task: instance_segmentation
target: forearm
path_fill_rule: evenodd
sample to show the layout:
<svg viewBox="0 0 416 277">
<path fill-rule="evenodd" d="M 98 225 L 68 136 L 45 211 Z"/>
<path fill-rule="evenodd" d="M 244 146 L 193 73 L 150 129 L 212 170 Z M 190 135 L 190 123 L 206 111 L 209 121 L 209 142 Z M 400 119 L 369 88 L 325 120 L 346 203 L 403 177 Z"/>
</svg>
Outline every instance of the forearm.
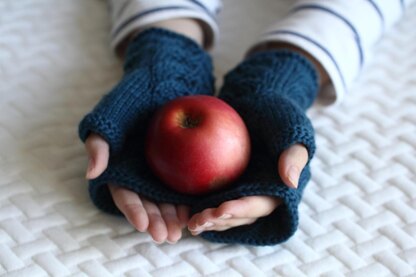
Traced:
<svg viewBox="0 0 416 277">
<path fill-rule="evenodd" d="M 175 19 L 182 19 L 193 20 L 201 26 L 204 36 L 202 44 L 207 49 L 211 48 L 214 44 L 218 36 L 218 26 L 216 18 L 221 9 L 222 5 L 221 0 L 201 0 L 195 1 L 173 0 L 161 0 L 157 1 L 151 0 L 107 0 L 109 8 L 109 13 L 111 17 L 111 32 L 110 36 L 111 46 L 115 51 L 117 47 L 124 50 L 126 46 L 122 47 L 120 46 L 123 41 L 125 45 L 126 38 L 138 30 L 141 31 L 151 26 L 165 27 L 167 26 L 160 22 L 166 21 L 169 28 L 173 26 L 169 21 Z M 159 23 L 163 24 L 160 26 Z"/>
<path fill-rule="evenodd" d="M 372 48 L 385 31 L 400 18 L 408 4 L 413 1 L 348 1 L 336 0 L 332 1 L 318 0 L 301 0 L 296 3 L 287 15 L 274 23 L 262 34 L 256 47 L 261 44 L 268 44 L 268 47 L 280 47 L 279 43 L 294 45 L 307 52 L 305 56 L 311 60 L 307 53 L 319 62 L 317 68 L 321 74 L 321 86 L 326 83 L 325 76 L 322 66 L 330 79 L 327 86 L 323 87 L 320 94 L 321 102 L 327 104 L 340 102 L 362 69 L 365 63 L 371 56 Z"/>
</svg>

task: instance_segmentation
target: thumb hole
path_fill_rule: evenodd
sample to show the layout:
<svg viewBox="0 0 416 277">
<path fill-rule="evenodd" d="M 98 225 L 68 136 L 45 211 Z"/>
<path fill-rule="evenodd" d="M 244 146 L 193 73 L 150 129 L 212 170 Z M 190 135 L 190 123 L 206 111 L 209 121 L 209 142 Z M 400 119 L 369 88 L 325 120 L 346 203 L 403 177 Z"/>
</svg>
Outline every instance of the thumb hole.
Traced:
<svg viewBox="0 0 416 277">
<path fill-rule="evenodd" d="M 308 152 L 305 146 L 301 144 L 296 144 L 283 151 L 279 158 L 278 165 L 278 171 L 281 178 L 286 185 L 291 188 L 297 188 L 300 175 L 306 164 L 308 160 Z"/>
<path fill-rule="evenodd" d="M 109 145 L 100 135 L 92 133 L 94 134 L 89 135 L 85 143 L 86 150 L 89 158 L 89 162 L 86 174 L 86 179 L 92 179 L 96 178 L 101 175 L 108 166 L 109 154 Z"/>
</svg>

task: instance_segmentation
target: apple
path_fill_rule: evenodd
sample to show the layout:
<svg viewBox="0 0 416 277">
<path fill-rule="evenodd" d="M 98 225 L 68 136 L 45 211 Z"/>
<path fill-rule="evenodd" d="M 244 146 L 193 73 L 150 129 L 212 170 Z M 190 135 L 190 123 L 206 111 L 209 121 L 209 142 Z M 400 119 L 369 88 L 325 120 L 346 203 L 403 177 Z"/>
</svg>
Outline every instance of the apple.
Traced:
<svg viewBox="0 0 416 277">
<path fill-rule="evenodd" d="M 225 102 L 215 96 L 197 95 L 176 98 L 167 103 L 158 110 L 152 118 L 147 132 L 146 145 L 146 158 L 151 169 L 160 180 L 172 189 L 185 194 L 198 195 L 207 193 L 221 189 L 235 181 L 243 172 L 248 164 L 250 153 L 250 140 L 248 131 L 242 119 L 236 111 Z"/>
</svg>

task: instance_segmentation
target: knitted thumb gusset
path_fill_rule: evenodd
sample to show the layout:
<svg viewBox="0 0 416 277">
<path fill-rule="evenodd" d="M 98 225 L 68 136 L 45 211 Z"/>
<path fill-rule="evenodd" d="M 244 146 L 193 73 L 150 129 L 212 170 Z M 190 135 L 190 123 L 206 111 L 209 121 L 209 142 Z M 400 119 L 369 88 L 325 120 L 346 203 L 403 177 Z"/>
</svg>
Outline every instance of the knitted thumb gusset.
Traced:
<svg viewBox="0 0 416 277">
<path fill-rule="evenodd" d="M 277 197 L 281 199 L 282 203 L 270 215 L 260 218 L 252 224 L 233 228 L 222 232 L 211 231 L 202 233 L 202 237 L 214 242 L 247 244 L 254 245 L 272 245 L 285 241 L 294 234 L 298 225 L 298 206 L 304 189 L 310 177 L 309 162 L 315 151 L 314 130 L 305 112 L 315 99 L 318 89 L 318 77 L 314 66 L 303 56 L 294 52 L 284 50 L 257 53 L 249 57 L 227 75 L 219 97 L 224 100 L 236 109 L 245 121 L 251 136 L 252 148 L 252 153 L 248 167 L 244 173 L 230 189 L 214 194 L 207 198 L 200 201 L 193 208 L 192 213 L 200 212 L 205 209 L 218 206 L 226 201 L 254 195 Z M 307 147 L 309 158 L 308 163 L 301 173 L 297 189 L 288 188 L 283 182 L 278 173 L 277 162 L 282 152 L 297 142 Z"/>
<path fill-rule="evenodd" d="M 92 132 L 99 134 L 109 143 L 111 154 L 118 153 L 121 149 L 127 135 L 131 128 L 138 126 L 143 129 L 150 116 L 155 109 L 168 101 L 180 96 L 195 94 L 212 94 L 214 88 L 213 83 L 211 58 L 196 42 L 182 35 L 162 29 L 152 28 L 141 33 L 131 41 L 128 47 L 124 67 L 125 73 L 120 83 L 113 88 L 111 92 L 104 96 L 91 113 L 85 116 L 79 126 L 79 136 L 84 143 L 88 136 Z"/>
</svg>

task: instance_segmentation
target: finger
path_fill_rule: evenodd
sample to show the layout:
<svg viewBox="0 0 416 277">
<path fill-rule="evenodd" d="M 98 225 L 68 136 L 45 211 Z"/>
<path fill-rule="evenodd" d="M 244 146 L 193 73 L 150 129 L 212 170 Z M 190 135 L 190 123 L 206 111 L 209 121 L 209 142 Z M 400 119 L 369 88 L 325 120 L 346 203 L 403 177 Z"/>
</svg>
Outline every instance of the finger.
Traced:
<svg viewBox="0 0 416 277">
<path fill-rule="evenodd" d="M 154 203 L 148 200 L 143 198 L 142 201 L 144 207 L 147 213 L 149 220 L 149 226 L 147 230 L 150 235 L 151 235 L 153 240 L 157 243 L 159 244 L 165 242 L 167 238 L 168 234 L 168 232 L 166 224 L 162 217 L 161 212 L 158 206 Z"/>
<path fill-rule="evenodd" d="M 213 219 L 212 221 L 208 221 L 204 224 L 193 229 L 189 229 L 189 230 L 193 236 L 198 235 L 203 232 L 208 231 L 223 231 L 236 227 L 240 226 L 247 225 L 254 223 L 258 218 L 236 218 L 234 219 L 229 219 L 223 220 Z"/>
<path fill-rule="evenodd" d="M 189 219 L 190 209 L 188 206 L 183 205 L 179 205 L 175 208 L 177 209 L 177 213 L 181 228 L 182 228 L 186 227 L 190 218 Z"/>
<path fill-rule="evenodd" d="M 102 174 L 107 167 L 109 158 L 109 145 L 102 137 L 98 135 L 93 133 L 94 134 L 89 135 L 85 143 L 86 150 L 89 158 L 89 163 L 86 174 L 86 179 L 93 179 L 97 177 Z"/>
<path fill-rule="evenodd" d="M 214 213 L 215 217 L 224 219 L 235 218 L 256 218 L 265 216 L 271 213 L 282 201 L 282 200 L 276 197 L 266 196 L 247 196 L 239 199 L 233 200 L 228 201 L 223 203 L 218 207 Z"/>
<path fill-rule="evenodd" d="M 167 242 L 172 244 L 175 243 L 181 238 L 182 234 L 182 229 L 180 225 L 180 222 L 178 217 L 176 208 L 174 205 L 170 204 L 162 203 L 164 204 L 159 204 L 159 208 L 163 219 L 165 222 L 167 229 Z"/>
<path fill-rule="evenodd" d="M 109 188 L 112 195 L 114 201 L 119 210 L 124 214 L 126 218 L 135 228 L 141 232 L 143 232 L 147 230 L 149 223 L 149 221 L 147 213 L 140 198 L 136 193 L 118 186 L 113 185 L 109 185 Z"/>
<path fill-rule="evenodd" d="M 192 234 L 196 235 L 204 231 L 212 230 L 221 231 L 229 229 L 238 226 L 250 224 L 254 222 L 259 218 L 268 215 L 281 203 L 281 199 L 275 197 L 263 196 L 251 196 L 225 202 L 217 208 L 211 208 L 194 215 L 189 221 L 188 228 Z"/>
<path fill-rule="evenodd" d="M 204 210 L 200 213 L 195 214 L 190 220 L 188 226 L 189 231 L 194 235 L 196 235 L 204 231 L 211 230 L 222 230 L 224 225 L 231 226 L 237 226 L 241 224 L 243 225 L 253 221 L 251 218 L 232 218 L 227 215 L 224 215 L 220 217 L 217 216 L 217 208 L 210 208 Z"/>
<path fill-rule="evenodd" d="M 214 212 L 215 212 L 215 208 L 208 208 L 199 213 L 194 214 L 191 218 L 188 223 L 188 228 L 191 232 L 194 231 L 198 229 L 202 229 L 211 227 L 213 225 L 211 221 L 216 218 L 215 217 Z"/>
<path fill-rule="evenodd" d="M 293 188 L 297 188 L 300 176 L 300 175 L 308 160 L 308 152 L 305 146 L 299 144 L 295 144 L 289 148 L 284 151 L 279 158 L 278 165 L 278 170 L 279 174 L 283 181 L 288 187 Z"/>
</svg>

